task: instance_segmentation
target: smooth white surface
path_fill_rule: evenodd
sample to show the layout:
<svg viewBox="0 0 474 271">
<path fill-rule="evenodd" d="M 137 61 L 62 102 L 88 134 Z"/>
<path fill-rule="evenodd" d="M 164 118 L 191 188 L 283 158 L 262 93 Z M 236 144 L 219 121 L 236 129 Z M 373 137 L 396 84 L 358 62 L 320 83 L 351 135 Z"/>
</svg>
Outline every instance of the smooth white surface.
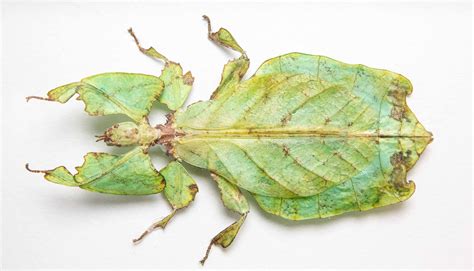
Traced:
<svg viewBox="0 0 474 271">
<path fill-rule="evenodd" d="M 264 213 L 251 199 L 251 212 L 235 242 L 225 251 L 215 246 L 205 267 L 265 267 L 294 268 L 298 267 L 427 268 L 470 267 L 472 258 L 471 231 L 471 135 L 471 8 L 469 3 L 434 4 L 378 3 L 363 4 L 321 3 L 235 4 L 201 3 L 157 4 L 147 3 L 125 4 L 65 4 L 55 3 L 25 4 L 5 3 L 3 13 L 2 89 L 3 99 L 2 246 L 4 267 L 83 268 L 197 267 L 210 239 L 237 217 L 222 207 L 217 189 L 205 171 L 187 167 L 197 180 L 200 190 L 194 203 L 176 216 L 165 231 L 156 231 L 139 246 L 133 246 L 130 241 L 156 219 L 168 214 L 169 208 L 162 196 L 137 197 L 109 196 L 47 183 L 40 175 L 28 173 L 23 167 L 27 161 L 35 168 L 52 168 L 60 164 L 72 168 L 82 163 L 82 155 L 89 151 L 105 151 L 115 153 L 124 151 L 95 142 L 93 137 L 123 118 L 111 117 L 92 118 L 83 112 L 83 104 L 73 100 L 64 105 L 37 101 L 25 102 L 26 95 L 43 95 L 50 89 L 96 73 L 119 71 L 159 74 L 162 66 L 140 54 L 125 30 L 132 25 L 144 46 L 152 45 L 171 59 L 180 62 L 186 70 L 191 70 L 196 79 L 189 103 L 207 99 L 218 83 L 222 67 L 234 54 L 216 47 L 206 39 L 206 27 L 200 15 L 209 14 L 216 29 L 221 26 L 228 28 L 248 53 L 252 63 L 249 75 L 266 59 L 292 51 L 326 55 L 350 63 L 361 63 L 402 73 L 412 81 L 415 90 L 407 102 L 419 119 L 434 135 L 435 140 L 409 175 L 418 185 L 413 198 L 404 203 L 363 213 L 356 213 L 319 221 L 289 222 Z M 157 148 L 152 155 L 157 168 L 162 167 L 168 159 Z M 156 106 L 151 118 L 152 123 L 163 122 L 164 107 Z"/>
</svg>

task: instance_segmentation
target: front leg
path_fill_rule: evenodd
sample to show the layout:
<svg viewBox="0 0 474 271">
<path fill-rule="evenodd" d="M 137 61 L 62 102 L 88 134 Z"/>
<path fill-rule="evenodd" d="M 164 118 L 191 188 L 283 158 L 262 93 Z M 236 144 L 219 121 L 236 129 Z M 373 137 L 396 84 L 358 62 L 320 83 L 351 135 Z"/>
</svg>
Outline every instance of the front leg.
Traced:
<svg viewBox="0 0 474 271">
<path fill-rule="evenodd" d="M 85 155 L 83 165 L 76 167 L 77 172 L 74 176 L 63 165 L 50 170 L 32 170 L 26 163 L 26 169 L 34 173 L 43 173 L 45 179 L 51 182 L 63 185 L 81 188 L 90 191 L 108 194 L 127 195 L 147 195 L 160 193 L 165 188 L 165 181 L 162 175 L 155 169 L 147 152 L 147 148 L 141 146 L 121 155 L 114 155 L 105 153 L 91 152 Z"/>
<path fill-rule="evenodd" d="M 131 27 L 128 31 L 133 38 L 139 50 L 144 54 L 154 59 L 165 62 L 165 66 L 159 78 L 164 82 L 164 88 L 159 100 L 160 102 L 166 104 L 169 109 L 175 111 L 183 105 L 189 95 L 193 85 L 194 79 L 190 71 L 189 71 L 184 74 L 181 65 L 170 60 L 152 47 L 146 49 L 141 46 L 137 37 Z"/>
<path fill-rule="evenodd" d="M 164 195 L 172 207 L 172 212 L 162 219 L 154 223 L 137 238 L 132 241 L 136 244 L 139 243 L 143 238 L 153 231 L 159 228 L 164 229 L 173 216 L 175 215 L 177 211 L 188 206 L 193 201 L 198 190 L 198 188 L 194 180 L 180 163 L 176 161 L 172 161 L 164 168 L 160 170 L 160 174 L 164 177 L 165 181 Z"/>
<path fill-rule="evenodd" d="M 247 201 L 244 196 L 241 192 L 238 187 L 219 176 L 211 173 L 212 178 L 217 182 L 219 189 L 221 193 L 221 197 L 225 207 L 240 214 L 239 219 L 229 226 L 217 234 L 211 241 L 207 249 L 204 257 L 199 261 L 203 266 L 207 259 L 210 251 L 213 245 L 219 245 L 224 248 L 230 246 L 233 241 L 238 233 L 249 211 L 249 206 Z"/>
</svg>

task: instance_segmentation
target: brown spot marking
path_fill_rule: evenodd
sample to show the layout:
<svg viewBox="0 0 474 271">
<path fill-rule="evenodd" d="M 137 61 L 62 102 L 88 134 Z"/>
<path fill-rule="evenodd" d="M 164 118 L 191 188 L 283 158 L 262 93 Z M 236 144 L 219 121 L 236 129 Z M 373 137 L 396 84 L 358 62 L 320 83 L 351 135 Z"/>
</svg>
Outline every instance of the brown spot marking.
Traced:
<svg viewBox="0 0 474 271">
<path fill-rule="evenodd" d="M 406 89 L 402 88 L 398 83 L 398 80 L 397 82 L 392 84 L 389 88 L 388 97 L 391 98 L 392 102 L 396 105 L 403 105 L 406 98 Z"/>
<path fill-rule="evenodd" d="M 287 156 L 289 155 L 289 150 L 288 146 L 284 145 L 283 146 L 283 151 L 286 157 Z"/>
<path fill-rule="evenodd" d="M 331 119 L 329 118 L 325 118 L 325 124 L 327 124 L 331 122 Z"/>
<path fill-rule="evenodd" d="M 402 152 L 396 152 L 398 153 L 394 153 L 390 158 L 390 161 L 393 167 L 393 168 L 392 172 L 390 176 L 390 182 L 393 183 L 398 192 L 409 192 L 405 190 L 410 188 L 409 187 L 409 182 L 407 182 L 406 177 L 406 159 L 409 157 L 405 157 Z"/>
<path fill-rule="evenodd" d="M 392 166 L 396 167 L 397 165 L 401 165 L 406 166 L 409 161 L 412 152 L 411 150 L 407 150 L 405 153 L 405 154 L 402 152 L 398 152 L 393 154 L 390 159 Z"/>
<path fill-rule="evenodd" d="M 349 127 L 351 127 L 353 124 L 353 122 L 350 122 L 346 125 Z"/>
<path fill-rule="evenodd" d="M 392 165 L 392 166 L 396 167 L 398 165 L 402 164 L 404 161 L 404 157 L 402 152 L 399 152 L 395 153 L 391 156 L 390 161 Z"/>
<path fill-rule="evenodd" d="M 194 80 L 194 79 L 190 71 L 188 71 L 185 75 L 184 73 L 183 80 L 186 85 L 192 86 L 191 85 L 193 84 Z"/>
<path fill-rule="evenodd" d="M 264 102 L 262 103 L 264 103 L 268 100 L 270 99 L 270 94 L 269 92 L 265 92 L 261 99 L 260 103 Z"/>
<path fill-rule="evenodd" d="M 292 114 L 289 114 L 285 116 L 281 121 L 281 122 L 283 125 L 287 125 L 290 120 L 291 120 L 292 116 Z"/>
<path fill-rule="evenodd" d="M 325 68 L 326 72 L 332 74 L 333 73 L 333 69 L 331 67 L 327 66 L 325 66 Z"/>
<path fill-rule="evenodd" d="M 394 105 L 392 108 L 390 116 L 396 120 L 400 121 L 403 118 L 405 118 L 405 108 L 401 106 Z"/>
<path fill-rule="evenodd" d="M 398 166 L 393 169 L 391 174 L 390 177 L 390 182 L 393 183 L 393 184 L 397 190 L 402 190 L 408 188 L 408 186 L 409 182 L 407 182 L 406 177 L 406 170 L 404 166 Z"/>
<path fill-rule="evenodd" d="M 309 93 L 308 94 L 306 90 L 303 90 L 302 93 L 304 96 L 309 98 L 311 95 Z"/>
<path fill-rule="evenodd" d="M 192 195 L 194 196 L 199 190 L 197 185 L 193 183 L 194 184 L 190 184 L 188 187 L 190 190 Z"/>
</svg>

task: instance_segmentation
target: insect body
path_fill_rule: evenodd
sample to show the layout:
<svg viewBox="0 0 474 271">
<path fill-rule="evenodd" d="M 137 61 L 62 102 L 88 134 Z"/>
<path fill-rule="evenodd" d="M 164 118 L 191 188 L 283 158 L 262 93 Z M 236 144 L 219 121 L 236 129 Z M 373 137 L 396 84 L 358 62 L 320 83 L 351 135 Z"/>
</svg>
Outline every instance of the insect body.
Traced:
<svg viewBox="0 0 474 271">
<path fill-rule="evenodd" d="M 104 153 L 88 153 L 82 166 L 78 167 L 74 176 L 63 166 L 50 170 L 30 170 L 44 174 L 48 181 L 108 194 L 143 195 L 163 192 L 174 210 L 169 215 L 152 225 L 134 242 L 138 242 L 155 228 L 164 228 L 178 210 L 187 206 L 193 199 L 198 190 L 196 183 L 180 163 L 184 162 L 208 170 L 220 189 L 223 202 L 226 207 L 240 214 L 240 218 L 213 238 L 201 263 L 206 260 L 212 245 L 230 246 L 249 212 L 249 206 L 240 189 L 250 192 L 262 209 L 277 216 L 293 220 L 330 217 L 351 211 L 363 211 L 403 201 L 409 198 L 415 190 L 414 182 L 406 180 L 407 171 L 411 169 L 432 139 L 431 133 L 427 132 L 407 106 L 405 100 L 412 90 L 411 84 L 405 77 L 389 71 L 347 64 L 322 56 L 292 53 L 273 58 L 262 64 L 254 75 L 247 80 L 241 80 L 249 66 L 249 59 L 226 28 L 212 34 L 209 19 L 205 17 L 209 24 L 209 38 L 219 44 L 239 52 L 241 56 L 225 65 L 220 84 L 208 101 L 194 103 L 185 110 L 181 109 L 191 89 L 193 78 L 190 72 L 184 74 L 180 65 L 169 60 L 153 48 L 143 49 L 130 29 L 140 51 L 149 56 L 166 62 L 161 77 L 140 74 L 120 73 L 100 74 L 51 90 L 47 98 L 31 97 L 66 103 L 76 92 L 86 105 L 85 111 L 92 115 L 126 114 L 132 120 L 114 125 L 97 138 L 112 146 L 138 145 L 135 149 L 123 155 L 112 155 Z M 169 115 L 166 124 L 153 127 L 146 120 L 152 104 L 156 100 L 166 104 L 170 110 L 178 110 Z M 154 168 L 147 153 L 148 148 L 161 144 L 175 160 L 159 171 Z"/>
</svg>

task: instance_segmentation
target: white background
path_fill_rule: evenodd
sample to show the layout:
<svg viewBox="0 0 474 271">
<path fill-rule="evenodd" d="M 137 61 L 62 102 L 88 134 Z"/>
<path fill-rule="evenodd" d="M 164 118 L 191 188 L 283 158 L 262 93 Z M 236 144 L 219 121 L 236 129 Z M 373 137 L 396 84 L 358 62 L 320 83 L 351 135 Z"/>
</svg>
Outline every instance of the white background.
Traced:
<svg viewBox="0 0 474 271">
<path fill-rule="evenodd" d="M 2 155 L 2 246 L 4 267 L 83 268 L 197 267 L 210 239 L 237 217 L 222 207 L 217 188 L 204 170 L 187 167 L 197 181 L 200 189 L 195 201 L 171 221 L 165 231 L 156 231 L 140 245 L 134 247 L 130 241 L 156 219 L 171 211 L 162 196 L 133 197 L 104 195 L 47 183 L 41 175 L 28 173 L 23 167 L 27 161 L 35 168 L 53 168 L 59 164 L 72 168 L 82 163 L 82 156 L 89 151 L 124 152 L 94 141 L 93 137 L 124 117 L 89 117 L 83 111 L 83 104 L 73 100 L 64 105 L 39 101 L 24 102 L 27 95 L 43 95 L 50 89 L 97 73 L 117 71 L 159 74 L 162 66 L 138 52 L 126 30 L 132 25 L 144 46 L 152 45 L 171 59 L 180 62 L 186 70 L 192 70 L 196 80 L 188 103 L 207 99 L 218 83 L 222 67 L 234 54 L 216 47 L 206 39 L 206 26 L 200 15 L 209 14 L 216 28 L 222 26 L 228 28 L 247 52 L 252 62 L 249 75 L 266 59 L 292 51 L 326 55 L 350 63 L 360 63 L 401 73 L 412 81 L 415 90 L 407 102 L 419 119 L 434 135 L 434 141 L 408 176 L 418 184 L 413 198 L 404 203 L 363 213 L 356 213 L 319 221 L 290 222 L 264 213 L 251 198 L 251 212 L 232 246 L 226 250 L 214 247 L 206 267 L 268 267 L 291 268 L 299 267 L 426 268 L 469 267 L 472 259 L 471 206 L 471 124 L 471 5 L 466 3 L 314 3 L 262 3 L 258 4 L 176 3 L 155 4 L 149 3 L 72 3 L 4 4 L 3 15 Z M 152 153 L 156 167 L 161 168 L 168 160 L 157 147 Z M 151 118 L 152 122 L 161 123 L 166 109 L 156 106 Z"/>
</svg>

